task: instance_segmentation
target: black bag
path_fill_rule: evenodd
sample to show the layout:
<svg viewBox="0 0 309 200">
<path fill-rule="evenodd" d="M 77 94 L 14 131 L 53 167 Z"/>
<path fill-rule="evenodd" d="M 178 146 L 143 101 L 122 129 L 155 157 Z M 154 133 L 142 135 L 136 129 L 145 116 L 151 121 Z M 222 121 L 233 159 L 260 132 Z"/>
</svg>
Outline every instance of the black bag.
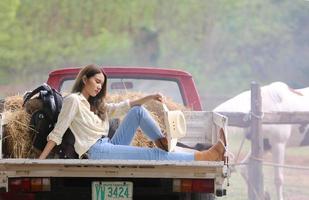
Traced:
<svg viewBox="0 0 309 200">
<path fill-rule="evenodd" d="M 33 146 L 39 150 L 43 150 L 47 142 L 46 138 L 53 129 L 56 122 L 61 109 L 62 105 L 63 98 L 59 92 L 52 88 L 48 85 L 44 83 L 32 91 L 26 93 L 23 98 L 23 106 L 34 96 L 38 94 L 36 98 L 40 100 L 42 104 L 42 107 L 32 113 L 30 122 L 30 126 L 34 133 Z"/>
<path fill-rule="evenodd" d="M 49 133 L 53 130 L 54 126 L 54 125 L 49 118 L 46 113 L 42 110 L 38 110 L 32 114 L 30 122 L 30 127 L 34 137 L 32 145 L 36 148 L 42 151 L 44 148 L 47 142 L 47 139 L 46 139 Z"/>
<path fill-rule="evenodd" d="M 31 114 L 30 126 L 33 131 L 34 135 L 33 143 L 33 147 L 42 151 L 47 143 L 47 138 L 48 134 L 52 131 L 56 123 L 62 106 L 63 98 L 61 94 L 56 90 L 52 88 L 48 85 L 44 83 L 32 91 L 28 92 L 24 95 L 24 99 L 23 106 L 25 106 L 28 101 L 37 94 L 39 95 L 36 97 L 43 105 Z M 63 137 L 62 143 L 55 148 L 55 152 L 59 158 L 79 158 L 74 148 L 75 138 L 70 129 L 67 129 Z"/>
</svg>

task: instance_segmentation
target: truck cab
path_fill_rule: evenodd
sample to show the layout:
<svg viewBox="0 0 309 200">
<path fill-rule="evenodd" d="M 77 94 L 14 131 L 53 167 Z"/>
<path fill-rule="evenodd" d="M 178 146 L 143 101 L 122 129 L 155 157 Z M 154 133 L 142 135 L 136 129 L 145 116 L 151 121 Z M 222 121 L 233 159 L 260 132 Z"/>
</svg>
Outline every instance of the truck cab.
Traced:
<svg viewBox="0 0 309 200">
<path fill-rule="evenodd" d="M 107 89 L 108 93 L 116 93 L 137 92 L 148 93 L 159 92 L 168 97 L 172 98 L 176 102 L 181 104 L 193 110 L 199 111 L 202 110 L 200 99 L 195 84 L 191 75 L 187 72 L 175 69 L 152 68 L 138 67 L 101 67 L 108 76 L 108 87 Z M 78 68 L 69 68 L 65 69 L 61 69 L 50 72 L 47 82 L 49 85 L 61 92 L 70 92 L 75 78 L 80 69 Z"/>
</svg>

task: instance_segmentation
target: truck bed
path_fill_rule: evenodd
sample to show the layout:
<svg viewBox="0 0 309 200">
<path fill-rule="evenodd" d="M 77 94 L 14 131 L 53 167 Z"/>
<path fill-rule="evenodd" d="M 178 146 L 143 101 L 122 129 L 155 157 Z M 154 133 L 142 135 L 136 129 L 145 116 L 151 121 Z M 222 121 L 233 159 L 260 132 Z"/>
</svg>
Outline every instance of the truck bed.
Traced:
<svg viewBox="0 0 309 200">
<path fill-rule="evenodd" d="M 44 160 L 32 159 L 0 159 L 0 170 L 4 172 L 11 177 L 18 176 L 34 176 L 68 177 L 84 177 L 101 176 L 106 177 L 110 176 L 125 177 L 149 177 L 172 178 L 214 178 L 219 175 L 222 176 L 222 170 L 224 166 L 224 162 L 194 161 L 190 162 L 180 161 L 157 161 L 135 160 L 103 160 L 71 159 L 48 159 Z M 204 111 L 187 111 L 184 112 L 187 124 L 187 136 L 181 139 L 179 141 L 192 146 L 198 142 L 205 143 L 209 143 L 214 144 L 217 140 L 217 134 L 220 128 L 224 128 L 228 120 L 223 116 L 217 113 Z"/>
</svg>

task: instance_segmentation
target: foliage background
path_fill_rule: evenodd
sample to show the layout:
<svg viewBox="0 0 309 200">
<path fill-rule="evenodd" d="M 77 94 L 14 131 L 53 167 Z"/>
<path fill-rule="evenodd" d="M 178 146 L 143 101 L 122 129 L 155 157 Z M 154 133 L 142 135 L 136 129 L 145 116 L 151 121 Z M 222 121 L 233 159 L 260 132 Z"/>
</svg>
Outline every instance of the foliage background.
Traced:
<svg viewBox="0 0 309 200">
<path fill-rule="evenodd" d="M 126 66 L 152 66 L 183 69 L 190 72 L 196 81 L 205 109 L 211 109 L 221 101 L 249 88 L 252 80 L 264 85 L 274 81 L 282 81 L 296 88 L 309 86 L 309 0 L 304 0 L 0 0 L 0 98 L 30 89 L 46 80 L 49 71 L 57 68 L 68 67 L 76 67 L 91 63 L 107 66 L 115 65 Z M 308 175 L 307 171 L 286 170 L 285 174 L 286 180 L 284 194 L 287 199 L 308 199 Z M 246 184 L 238 175 L 233 174 L 228 195 L 224 199 L 246 199 Z M 298 149 L 297 153 L 287 160 L 294 164 L 308 165 L 308 155 L 300 156 Z M 272 199 L 275 195 L 272 175 L 267 174 L 266 168 L 265 181 L 266 189 L 272 192 Z M 242 137 L 237 137 L 234 141 L 240 142 Z M 307 181 L 301 182 L 300 176 Z M 237 148 L 241 145 L 230 145 Z M 267 189 L 268 182 L 271 187 Z M 307 147 L 304 151 L 309 152 Z"/>
<path fill-rule="evenodd" d="M 4 96 L 14 92 L 20 92 L 46 80 L 48 72 L 53 69 L 64 67 L 75 67 L 90 63 L 96 63 L 100 65 L 145 66 L 153 66 L 183 69 L 189 71 L 194 77 L 205 105 L 212 105 L 211 99 L 215 102 L 228 96 L 232 96 L 250 87 L 250 82 L 255 81 L 264 84 L 274 81 L 283 81 L 294 87 L 304 87 L 309 85 L 309 81 L 307 77 L 309 73 L 309 2 L 305 0 L 215 0 L 70 0 L 0 0 L 0 96 Z"/>
</svg>

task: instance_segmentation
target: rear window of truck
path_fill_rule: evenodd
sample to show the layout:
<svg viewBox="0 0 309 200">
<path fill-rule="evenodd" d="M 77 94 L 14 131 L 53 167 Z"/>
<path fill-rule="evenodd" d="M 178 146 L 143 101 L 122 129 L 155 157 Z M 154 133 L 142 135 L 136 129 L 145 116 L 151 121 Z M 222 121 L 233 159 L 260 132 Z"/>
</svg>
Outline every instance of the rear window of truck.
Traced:
<svg viewBox="0 0 309 200">
<path fill-rule="evenodd" d="M 146 94 L 150 94 L 159 92 L 165 96 L 173 99 L 177 103 L 184 105 L 184 103 L 179 85 L 177 81 L 175 80 L 150 79 L 130 78 L 118 78 L 108 77 L 107 92 L 111 94 L 119 94 L 123 93 L 124 94 L 128 92 L 138 92 Z M 60 92 L 64 93 L 68 93 L 70 92 L 74 82 L 75 81 L 71 79 L 63 81 L 62 86 L 61 84 Z"/>
</svg>

